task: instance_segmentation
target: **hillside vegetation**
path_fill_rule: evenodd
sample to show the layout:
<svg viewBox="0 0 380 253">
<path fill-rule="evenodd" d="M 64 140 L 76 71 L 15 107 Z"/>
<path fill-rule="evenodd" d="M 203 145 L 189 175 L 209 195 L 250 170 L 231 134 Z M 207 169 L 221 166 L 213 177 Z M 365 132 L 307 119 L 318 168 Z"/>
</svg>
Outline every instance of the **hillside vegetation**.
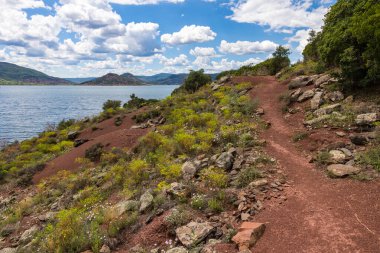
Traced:
<svg viewBox="0 0 380 253">
<path fill-rule="evenodd" d="M 358 0 L 354 1 L 338 0 L 325 17 L 325 23 L 321 32 L 315 33 L 313 30 L 310 34 L 309 43 L 303 52 L 305 61 L 312 61 L 317 63 L 319 70 L 337 69 L 339 74 L 343 81 L 345 88 L 354 88 L 372 85 L 378 85 L 380 80 L 380 3 L 376 0 Z"/>
<path fill-rule="evenodd" d="M 52 85 L 65 84 L 71 84 L 71 82 L 63 79 L 49 76 L 43 73 L 29 68 L 25 68 L 17 65 L 4 62 L 0 62 L 0 85 L 5 85 L 40 84 L 48 84 Z"/>
</svg>

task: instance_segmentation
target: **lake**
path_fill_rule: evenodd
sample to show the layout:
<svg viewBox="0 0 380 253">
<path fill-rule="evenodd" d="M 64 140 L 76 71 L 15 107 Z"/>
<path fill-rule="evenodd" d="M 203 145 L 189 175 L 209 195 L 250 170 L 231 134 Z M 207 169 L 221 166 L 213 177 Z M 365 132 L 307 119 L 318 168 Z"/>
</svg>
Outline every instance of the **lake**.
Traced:
<svg viewBox="0 0 380 253">
<path fill-rule="evenodd" d="M 79 119 L 89 116 L 95 115 L 102 111 L 102 106 L 105 101 L 109 99 L 114 100 L 121 100 L 123 103 L 129 100 L 129 96 L 134 93 L 139 97 L 150 99 L 161 99 L 167 97 L 178 86 L 172 85 L 157 85 L 153 86 L 0 86 L 0 142 L 6 141 L 23 140 L 32 137 L 41 132 L 50 124 L 56 124 L 63 119 L 68 119 L 72 118 Z"/>
</svg>

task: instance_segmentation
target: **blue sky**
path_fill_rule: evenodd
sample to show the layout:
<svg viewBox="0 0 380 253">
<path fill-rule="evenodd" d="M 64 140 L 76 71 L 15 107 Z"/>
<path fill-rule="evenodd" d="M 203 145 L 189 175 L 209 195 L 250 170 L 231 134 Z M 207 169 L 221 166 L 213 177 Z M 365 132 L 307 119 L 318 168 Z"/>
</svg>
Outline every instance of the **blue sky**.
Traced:
<svg viewBox="0 0 380 253">
<path fill-rule="evenodd" d="M 302 58 L 301 52 L 307 41 L 310 29 L 319 30 L 323 22 L 323 17 L 333 2 L 329 0 L 170 0 L 0 0 L 0 61 L 6 61 L 37 69 L 51 75 L 62 77 L 100 76 L 109 72 L 120 73 L 130 72 L 134 74 L 147 75 L 163 72 L 178 73 L 201 68 L 210 73 L 214 73 L 248 64 L 255 64 L 268 58 L 278 45 L 285 45 L 292 50 L 291 60 L 296 61 Z"/>
</svg>

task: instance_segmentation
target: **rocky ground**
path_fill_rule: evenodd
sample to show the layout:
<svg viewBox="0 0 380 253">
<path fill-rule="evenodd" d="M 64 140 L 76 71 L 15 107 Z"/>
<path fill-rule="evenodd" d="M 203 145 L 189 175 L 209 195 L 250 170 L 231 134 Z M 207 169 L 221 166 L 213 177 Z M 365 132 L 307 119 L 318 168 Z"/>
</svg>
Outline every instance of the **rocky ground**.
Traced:
<svg viewBox="0 0 380 253">
<path fill-rule="evenodd" d="M 103 205 L 109 216 L 129 218 L 138 212 L 137 222 L 114 237 L 107 238 L 98 252 L 167 252 L 174 253 L 197 252 L 205 253 L 236 252 L 377 252 L 380 247 L 380 183 L 377 171 L 373 165 L 360 163 L 360 154 L 376 145 L 378 129 L 375 122 L 379 122 L 379 106 L 369 102 L 363 104 L 352 97 L 345 97 L 343 93 L 329 88 L 336 80 L 327 75 L 300 76 L 288 82 L 280 83 L 273 77 L 242 77 L 226 78 L 212 85 L 212 91 L 216 92 L 226 86 L 234 86 L 245 82 L 251 84 L 238 92 L 242 96 L 248 94 L 252 100 L 259 100 L 259 107 L 252 112 L 252 117 L 261 117 L 265 129 L 254 139 L 255 147 L 230 147 L 212 155 L 203 154 L 184 160 L 181 166 L 181 179 L 171 183 L 164 190 L 162 203 L 157 205 L 159 194 L 152 189 L 147 189 L 136 199 L 127 199 L 120 193 L 112 194 Z M 163 117 L 137 125 L 132 119 L 133 115 L 126 115 L 120 127 L 115 127 L 115 118 L 99 124 L 97 131 L 87 129 L 74 137 L 79 146 L 52 161 L 45 169 L 34 177 L 34 183 L 53 175 L 61 168 L 77 171 L 75 159 L 84 155 L 85 149 L 100 141 L 106 146 L 133 147 L 138 137 L 146 134 L 165 122 Z M 25 215 L 21 221 L 1 228 L 0 253 L 30 252 L 33 239 L 40 229 L 54 219 L 58 211 L 67 205 L 67 199 L 63 196 L 36 215 Z M 228 175 L 228 186 L 223 191 L 226 206 L 219 211 L 204 209 L 202 192 L 218 197 L 219 189 L 203 183 L 200 173 L 208 168 L 220 169 Z M 37 194 L 38 190 L 35 186 L 21 189 L 3 186 L 0 202 L 0 209 Z M 100 173 L 95 169 L 84 174 L 100 183 L 106 171 Z M 199 210 L 184 210 L 180 203 L 190 197 L 191 206 L 199 206 Z M 83 191 L 70 197 L 74 202 L 83 198 Z M 260 176 L 249 175 L 252 166 L 260 170 Z M 99 187 L 105 191 L 111 186 L 99 183 Z M 243 175 L 251 181 L 245 183 Z M 87 249 L 86 253 L 95 252 Z"/>
</svg>

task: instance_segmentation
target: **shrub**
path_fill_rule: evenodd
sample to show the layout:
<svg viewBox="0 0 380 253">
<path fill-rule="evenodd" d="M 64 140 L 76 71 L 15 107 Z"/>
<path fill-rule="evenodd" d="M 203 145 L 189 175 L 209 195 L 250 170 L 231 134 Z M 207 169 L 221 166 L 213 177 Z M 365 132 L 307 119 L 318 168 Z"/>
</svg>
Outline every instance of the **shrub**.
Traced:
<svg viewBox="0 0 380 253">
<path fill-rule="evenodd" d="M 103 111 L 107 111 L 109 109 L 117 110 L 121 105 L 121 101 L 117 100 L 107 100 L 103 105 Z"/>
<path fill-rule="evenodd" d="M 210 210 L 216 213 L 219 213 L 223 211 L 224 210 L 222 201 L 217 198 L 213 198 L 208 201 L 208 208 L 210 208 Z"/>
<path fill-rule="evenodd" d="M 191 70 L 188 76 L 185 80 L 183 86 L 182 84 L 183 89 L 184 89 L 189 92 L 194 92 L 198 90 L 201 87 L 212 81 L 211 77 L 208 75 L 204 74 L 204 70 L 202 69 L 198 71 L 195 71 Z"/>
<path fill-rule="evenodd" d="M 179 164 L 172 164 L 168 165 L 160 165 L 158 166 L 161 174 L 162 175 L 167 179 L 175 179 L 179 177 L 180 177 L 181 173 L 181 165 Z"/>
<path fill-rule="evenodd" d="M 130 96 L 130 100 L 122 106 L 125 108 L 129 109 L 140 108 L 147 105 L 157 102 L 159 100 L 153 99 L 145 99 L 137 97 L 135 94 L 131 94 Z"/>
<path fill-rule="evenodd" d="M 135 224 L 138 220 L 139 214 L 138 216 L 138 212 L 131 212 L 133 213 L 128 213 L 121 216 L 116 219 L 112 220 L 109 224 L 108 229 L 108 235 L 111 237 L 115 237 L 119 235 L 121 231 L 128 228 Z"/>
<path fill-rule="evenodd" d="M 260 171 L 258 170 L 253 166 L 247 168 L 242 170 L 239 174 L 237 180 L 237 186 L 240 187 L 244 187 L 246 186 L 254 180 L 262 177 L 262 175 Z"/>
<path fill-rule="evenodd" d="M 57 129 L 59 130 L 63 130 L 75 124 L 76 123 L 75 119 L 69 119 L 67 120 L 61 120 L 58 124 Z"/>
<path fill-rule="evenodd" d="M 364 153 L 360 155 L 360 161 L 362 164 L 366 164 L 371 165 L 377 170 L 380 172 L 380 146 L 373 148 Z"/>
<path fill-rule="evenodd" d="M 319 164 L 324 165 L 329 164 L 331 160 L 331 156 L 328 151 L 322 151 L 318 153 L 316 158 L 316 162 Z"/>
<path fill-rule="evenodd" d="M 228 186 L 228 181 L 229 179 L 227 174 L 223 169 L 219 168 L 215 168 L 209 167 L 211 168 L 204 169 L 201 173 L 201 179 L 206 182 L 207 185 L 213 187 L 220 188 L 224 188 Z"/>
<path fill-rule="evenodd" d="M 309 133 L 305 132 L 301 132 L 294 134 L 292 138 L 293 143 L 294 142 L 298 142 L 308 137 L 309 135 Z"/>
<path fill-rule="evenodd" d="M 194 209 L 198 210 L 202 210 L 207 207 L 207 205 L 206 196 L 204 195 L 199 194 L 195 194 L 191 199 L 191 205 Z"/>
<path fill-rule="evenodd" d="M 149 166 L 147 162 L 143 160 L 139 159 L 135 159 L 131 161 L 127 167 L 127 173 L 128 173 L 127 177 L 127 181 L 130 182 L 137 184 L 141 182 L 149 177 Z"/>
<path fill-rule="evenodd" d="M 167 216 L 165 217 L 165 221 L 170 229 L 171 229 L 173 233 L 175 229 L 186 224 L 191 220 L 191 216 L 190 212 L 185 209 L 180 207 L 180 208 L 173 209 L 171 213 Z"/>
<path fill-rule="evenodd" d="M 90 161 L 95 162 L 99 161 L 103 152 L 103 148 L 104 148 L 103 144 L 99 143 L 93 145 L 85 151 L 85 158 L 89 159 Z"/>
</svg>

